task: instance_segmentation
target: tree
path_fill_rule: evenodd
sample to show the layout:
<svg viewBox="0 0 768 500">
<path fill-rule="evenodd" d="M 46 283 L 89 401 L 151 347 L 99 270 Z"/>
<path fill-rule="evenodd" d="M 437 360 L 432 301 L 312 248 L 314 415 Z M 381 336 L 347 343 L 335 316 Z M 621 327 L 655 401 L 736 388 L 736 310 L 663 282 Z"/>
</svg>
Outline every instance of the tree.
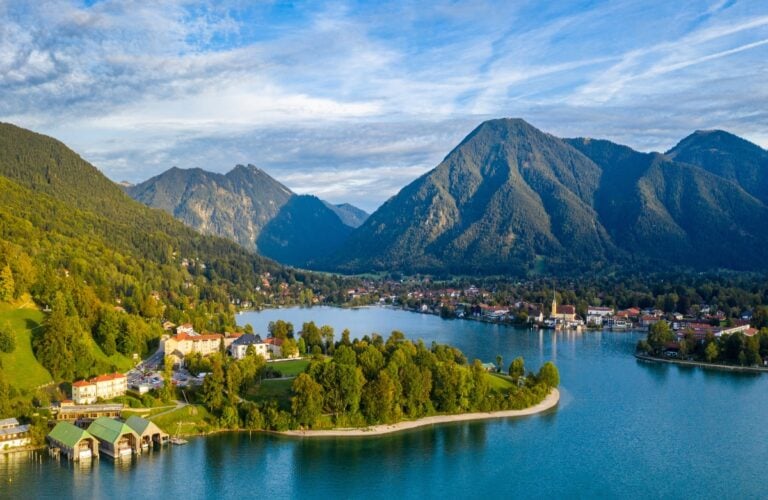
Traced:
<svg viewBox="0 0 768 500">
<path fill-rule="evenodd" d="M 321 414 L 323 403 L 323 387 L 309 376 L 307 373 L 301 373 L 294 381 L 292 385 L 293 396 L 291 399 L 291 407 L 293 416 L 300 425 L 313 426 Z"/>
<path fill-rule="evenodd" d="M 525 372 L 525 366 L 523 357 L 520 356 L 515 358 L 512 362 L 509 367 L 508 373 L 510 377 L 517 378 L 524 376 Z"/>
<path fill-rule="evenodd" d="M 239 417 L 238 412 L 236 407 L 232 405 L 228 405 L 224 407 L 220 421 L 222 427 L 229 429 L 237 429 L 239 426 Z"/>
<path fill-rule="evenodd" d="M 0 326 L 0 352 L 9 353 L 13 352 L 16 347 L 16 338 L 15 333 L 10 324 L 7 321 L 4 325 Z"/>
<path fill-rule="evenodd" d="M 173 383 L 173 359 L 169 356 L 164 356 L 164 365 L 163 376 L 164 380 L 163 387 L 161 395 L 164 401 L 170 401 L 174 399 L 175 393 Z"/>
<path fill-rule="evenodd" d="M 540 369 L 537 378 L 538 381 L 544 383 L 547 387 L 552 388 L 556 388 L 559 384 L 559 372 L 556 366 L 551 362 L 546 362 Z"/>
<path fill-rule="evenodd" d="M 356 366 L 357 362 L 357 357 L 354 350 L 352 348 L 342 344 L 334 353 L 333 358 L 334 362 L 347 365 Z"/>
<path fill-rule="evenodd" d="M 666 321 L 659 321 L 651 325 L 648 336 L 648 343 L 653 347 L 654 351 L 659 352 L 660 350 L 666 343 L 674 341 L 674 333 L 670 328 Z"/>
<path fill-rule="evenodd" d="M 9 265 L 6 264 L 0 272 L 0 301 L 9 302 L 13 300 L 15 292 L 15 284 L 12 271 Z"/>
<path fill-rule="evenodd" d="M 498 354 L 496 357 L 496 371 L 500 373 L 503 368 L 503 359 L 502 355 Z"/>
<path fill-rule="evenodd" d="M 276 322 L 270 322 L 268 326 L 268 330 L 271 336 L 275 338 L 283 339 L 292 338 L 294 334 L 294 328 L 292 323 L 281 320 L 277 320 Z"/>
<path fill-rule="evenodd" d="M 298 346 L 296 340 L 291 338 L 287 338 L 289 339 L 285 339 L 281 347 L 281 353 L 283 357 L 288 358 L 295 357 L 299 352 Z"/>
<path fill-rule="evenodd" d="M 299 354 L 301 356 L 305 356 L 307 352 L 307 347 L 303 337 L 299 337 L 297 345 Z"/>
<path fill-rule="evenodd" d="M 365 385 L 363 396 L 363 412 L 370 423 L 389 423 L 399 418 L 399 408 L 397 408 L 397 388 L 395 383 L 392 378 L 386 370 L 379 372 L 377 379 Z"/>
<path fill-rule="evenodd" d="M 211 356 L 212 372 L 205 377 L 202 386 L 202 399 L 205 405 L 212 411 L 217 413 L 223 408 L 225 401 L 224 393 L 225 383 L 224 372 L 221 359 L 218 355 Z"/>
<path fill-rule="evenodd" d="M 333 346 L 334 332 L 333 328 L 328 325 L 323 325 L 320 329 L 320 334 L 323 341 L 324 352 L 328 353 L 329 349 Z"/>
</svg>

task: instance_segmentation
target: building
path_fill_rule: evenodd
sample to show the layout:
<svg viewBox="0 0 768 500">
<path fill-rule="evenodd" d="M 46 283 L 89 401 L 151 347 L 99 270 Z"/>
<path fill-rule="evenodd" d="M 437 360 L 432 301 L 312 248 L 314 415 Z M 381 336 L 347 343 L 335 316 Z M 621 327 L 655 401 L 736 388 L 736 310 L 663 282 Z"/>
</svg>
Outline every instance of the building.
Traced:
<svg viewBox="0 0 768 500">
<path fill-rule="evenodd" d="M 191 335 L 197 335 L 192 325 L 193 324 L 186 323 L 176 327 L 176 334 L 178 335 L 182 334 Z"/>
<path fill-rule="evenodd" d="M 249 334 L 244 334 L 238 338 L 230 345 L 229 350 L 230 353 L 234 359 L 242 359 L 246 356 L 248 348 L 252 345 L 256 355 L 257 354 L 262 355 L 265 359 L 269 359 L 271 355 L 270 349 L 270 345 L 264 342 L 259 335 Z"/>
<path fill-rule="evenodd" d="M 105 417 L 99 417 L 90 424 L 87 431 L 99 441 L 99 453 L 115 458 L 129 456 L 134 453 L 139 454 L 141 451 L 141 438 L 139 434 L 130 427 L 121 421 Z"/>
<path fill-rule="evenodd" d="M 601 326 L 605 323 L 607 318 L 611 317 L 614 313 L 614 309 L 610 307 L 606 307 L 590 306 L 587 311 L 587 325 L 592 326 Z"/>
<path fill-rule="evenodd" d="M 87 431 L 76 426 L 68 422 L 59 422 L 49 434 L 46 438 L 52 450 L 57 449 L 71 460 L 76 461 L 93 458 L 98 458 L 99 454 L 98 440 Z"/>
<path fill-rule="evenodd" d="M 51 410 L 55 420 L 61 422 L 69 422 L 81 426 L 86 426 L 96 419 L 100 417 L 118 418 L 123 410 L 124 404 L 105 404 L 83 405 L 76 405 L 70 400 L 61 402 L 58 406 L 52 406 Z"/>
<path fill-rule="evenodd" d="M 127 376 L 118 373 L 97 376 L 87 381 L 77 381 L 72 384 L 72 398 L 77 405 L 85 405 L 95 403 L 98 399 L 107 400 L 124 395 L 127 389 Z"/>
<path fill-rule="evenodd" d="M 150 421 L 137 416 L 131 416 L 126 420 L 125 424 L 136 432 L 140 436 L 142 448 L 147 448 L 155 444 L 162 446 L 163 445 L 168 443 L 169 439 L 169 435 L 160 429 L 157 425 Z"/>
<path fill-rule="evenodd" d="M 0 450 L 4 450 L 21 447 L 28 445 L 31 440 L 30 438 L 29 425 L 20 425 L 16 418 L 8 418 L 0 420 Z"/>
<path fill-rule="evenodd" d="M 568 323 L 575 322 L 576 318 L 576 311 L 575 306 L 571 305 L 562 305 L 558 307 L 555 296 L 553 295 L 552 308 L 550 318 L 554 320 Z"/>
</svg>

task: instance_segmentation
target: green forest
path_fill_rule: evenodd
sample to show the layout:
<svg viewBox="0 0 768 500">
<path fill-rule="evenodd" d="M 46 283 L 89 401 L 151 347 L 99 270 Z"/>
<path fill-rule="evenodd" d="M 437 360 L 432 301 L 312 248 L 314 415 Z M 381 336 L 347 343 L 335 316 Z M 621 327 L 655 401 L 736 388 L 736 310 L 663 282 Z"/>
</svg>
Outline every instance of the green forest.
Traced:
<svg viewBox="0 0 768 500">
<path fill-rule="evenodd" d="M 526 371 L 523 358 L 516 358 L 505 372 L 487 371 L 479 360 L 469 363 L 463 353 L 454 347 L 434 343 L 430 346 L 405 339 L 404 333 L 395 331 L 386 340 L 379 334 L 352 340 L 343 333 L 341 341 L 333 342 L 333 329 L 307 322 L 297 335 L 302 341 L 312 335 L 304 329 L 330 332 L 330 336 L 309 344 L 315 353 L 304 370 L 290 382 L 265 378 L 266 365 L 260 356 L 252 354 L 239 361 L 220 355 L 211 356 L 198 370 L 210 370 L 198 394 L 199 400 L 216 420 L 214 424 L 220 428 L 257 430 L 322 429 L 375 425 L 415 419 L 438 414 L 454 414 L 478 411 L 483 412 L 526 408 L 541 402 L 559 383 L 558 369 L 549 361 L 536 373 Z M 328 353 L 320 353 L 315 347 Z"/>
</svg>

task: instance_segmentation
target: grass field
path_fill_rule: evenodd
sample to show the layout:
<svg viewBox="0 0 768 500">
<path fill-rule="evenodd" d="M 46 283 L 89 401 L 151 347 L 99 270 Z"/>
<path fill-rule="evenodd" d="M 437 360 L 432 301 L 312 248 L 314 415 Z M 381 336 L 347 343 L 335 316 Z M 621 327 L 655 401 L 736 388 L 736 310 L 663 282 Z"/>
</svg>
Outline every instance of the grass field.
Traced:
<svg viewBox="0 0 768 500">
<path fill-rule="evenodd" d="M 181 434 L 199 434 L 209 432 L 218 428 L 214 423 L 215 417 L 210 414 L 202 405 L 189 405 L 159 416 L 149 417 L 153 422 L 166 432 L 172 435 L 176 435 L 177 431 Z"/>
<path fill-rule="evenodd" d="M 11 385 L 24 390 L 31 390 L 41 385 L 51 382 L 52 378 L 48 372 L 35 358 L 32 349 L 31 342 L 32 332 L 41 326 L 44 315 L 40 310 L 32 308 L 16 308 L 8 304 L 0 304 L 0 325 L 4 325 L 7 321 L 16 334 L 16 349 L 11 353 L 0 353 L 0 360 L 6 379 Z"/>
<path fill-rule="evenodd" d="M 271 367 L 276 370 L 280 371 L 283 377 L 294 377 L 303 372 L 309 364 L 310 360 L 300 359 L 288 360 L 268 363 L 267 367 Z"/>
<path fill-rule="evenodd" d="M 509 376 L 497 373 L 489 373 L 489 380 L 492 389 L 499 391 L 504 391 L 515 386 L 516 385 L 512 379 Z"/>
<path fill-rule="evenodd" d="M 246 395 L 246 399 L 256 402 L 263 402 L 271 400 L 277 400 L 278 404 L 281 409 L 290 410 L 291 385 L 294 379 L 265 379 L 260 384 L 250 388 Z"/>
</svg>

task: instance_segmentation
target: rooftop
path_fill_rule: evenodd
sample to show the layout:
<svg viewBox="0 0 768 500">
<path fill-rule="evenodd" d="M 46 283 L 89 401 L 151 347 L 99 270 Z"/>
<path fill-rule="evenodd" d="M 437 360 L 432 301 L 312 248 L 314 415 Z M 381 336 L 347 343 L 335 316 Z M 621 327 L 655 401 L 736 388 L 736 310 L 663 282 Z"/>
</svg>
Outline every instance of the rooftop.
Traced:
<svg viewBox="0 0 768 500">
<path fill-rule="evenodd" d="M 74 448 L 78 442 L 85 438 L 93 438 L 93 436 L 87 431 L 67 422 L 59 422 L 47 436 L 67 446 Z"/>
<path fill-rule="evenodd" d="M 124 434 L 135 434 L 134 430 L 123 422 L 107 417 L 99 417 L 91 423 L 88 428 L 88 432 L 99 439 L 107 442 L 114 443 Z"/>
</svg>

